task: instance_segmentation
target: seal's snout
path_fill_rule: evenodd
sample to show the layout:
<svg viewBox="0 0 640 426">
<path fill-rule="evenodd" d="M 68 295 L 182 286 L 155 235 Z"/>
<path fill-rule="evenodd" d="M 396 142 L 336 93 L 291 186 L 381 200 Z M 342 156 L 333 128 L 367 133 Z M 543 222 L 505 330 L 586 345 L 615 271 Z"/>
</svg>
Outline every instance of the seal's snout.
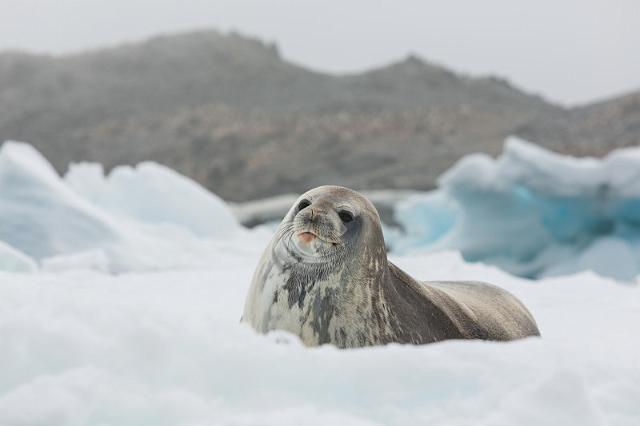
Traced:
<svg viewBox="0 0 640 426">
<path fill-rule="evenodd" d="M 338 246 L 341 242 L 340 237 L 342 233 L 342 224 L 335 208 L 335 202 L 331 200 L 317 199 L 312 201 L 304 197 L 298 204 L 294 206 L 294 215 L 292 219 L 294 232 L 294 241 L 301 247 L 305 249 L 313 248 L 318 250 L 326 248 L 327 245 Z"/>
<path fill-rule="evenodd" d="M 314 237 L 318 236 L 316 229 L 317 227 L 321 226 L 324 221 L 322 216 L 319 212 L 314 209 L 309 207 L 299 212 L 296 218 L 301 228 L 302 233 L 310 233 Z"/>
</svg>

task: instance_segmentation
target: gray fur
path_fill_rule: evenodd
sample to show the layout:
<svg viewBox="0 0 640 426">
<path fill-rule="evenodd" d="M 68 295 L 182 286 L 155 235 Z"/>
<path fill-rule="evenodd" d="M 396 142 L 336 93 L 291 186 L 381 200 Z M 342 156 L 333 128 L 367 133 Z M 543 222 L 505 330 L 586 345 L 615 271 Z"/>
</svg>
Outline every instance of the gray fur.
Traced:
<svg viewBox="0 0 640 426">
<path fill-rule="evenodd" d="M 342 348 L 397 343 L 425 344 L 450 339 L 511 340 L 539 334 L 535 321 L 525 307 L 510 293 L 489 284 L 465 282 L 418 282 L 387 260 L 380 222 L 376 209 L 368 200 L 356 192 L 343 187 L 323 186 L 312 190 L 303 195 L 287 214 L 263 255 L 255 272 L 242 318 L 262 334 L 274 330 L 286 330 L 299 336 L 306 345 L 313 346 L 329 343 Z M 310 243 L 299 242 L 299 234 L 303 232 L 311 232 L 318 236 Z M 337 213 L 342 209 L 352 213 L 354 220 L 344 224 Z M 301 200 L 308 200 L 312 205 L 301 210 L 297 207 Z"/>
</svg>

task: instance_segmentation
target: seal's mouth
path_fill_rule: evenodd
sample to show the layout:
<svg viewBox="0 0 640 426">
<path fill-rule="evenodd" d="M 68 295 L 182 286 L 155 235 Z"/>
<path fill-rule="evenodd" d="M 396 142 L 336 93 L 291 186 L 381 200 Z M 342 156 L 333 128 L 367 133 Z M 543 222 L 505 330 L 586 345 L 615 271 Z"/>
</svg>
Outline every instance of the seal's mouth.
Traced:
<svg viewBox="0 0 640 426">
<path fill-rule="evenodd" d="M 312 242 L 317 236 L 315 233 L 307 231 L 303 232 L 298 233 L 298 238 L 303 241 L 303 242 L 308 243 Z"/>
<path fill-rule="evenodd" d="M 296 233 L 298 238 L 298 239 L 303 242 L 308 244 L 313 242 L 316 239 L 323 243 L 330 244 L 335 246 L 339 243 L 326 238 L 321 236 L 314 230 L 307 229 Z"/>
</svg>

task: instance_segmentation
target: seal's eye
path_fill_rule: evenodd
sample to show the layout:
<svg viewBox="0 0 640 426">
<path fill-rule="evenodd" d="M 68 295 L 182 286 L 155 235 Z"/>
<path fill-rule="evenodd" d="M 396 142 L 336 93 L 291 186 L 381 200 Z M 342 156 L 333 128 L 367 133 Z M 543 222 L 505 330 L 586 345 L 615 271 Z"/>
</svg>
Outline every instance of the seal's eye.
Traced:
<svg viewBox="0 0 640 426">
<path fill-rule="evenodd" d="M 311 204 L 309 200 L 305 199 L 304 199 L 300 201 L 298 205 L 298 210 L 302 210 L 310 206 Z"/>
<path fill-rule="evenodd" d="M 345 210 L 340 210 L 338 213 L 338 214 L 340 218 L 344 223 L 348 223 L 353 221 L 353 214 Z"/>
</svg>

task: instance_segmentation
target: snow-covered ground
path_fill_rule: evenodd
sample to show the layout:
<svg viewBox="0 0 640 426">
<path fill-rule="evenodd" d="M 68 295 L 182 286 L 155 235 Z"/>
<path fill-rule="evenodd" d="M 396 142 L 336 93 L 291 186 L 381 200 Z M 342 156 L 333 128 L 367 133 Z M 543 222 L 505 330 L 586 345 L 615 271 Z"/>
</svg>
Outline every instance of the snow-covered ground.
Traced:
<svg viewBox="0 0 640 426">
<path fill-rule="evenodd" d="M 521 298 L 537 318 L 543 338 L 509 343 L 454 341 L 419 347 L 397 345 L 363 350 L 307 349 L 287 335 L 260 336 L 239 322 L 246 290 L 259 250 L 246 246 L 233 246 L 216 254 L 209 268 L 112 275 L 87 271 L 35 275 L 0 273 L 0 424 L 5 425 L 270 425 L 328 424 L 539 425 L 637 425 L 640 420 L 640 292 L 637 286 L 624 285 L 587 273 L 539 282 L 519 280 L 490 267 L 466 264 L 454 253 L 393 259 L 411 273 L 426 279 L 481 279 L 496 282 Z"/>
<path fill-rule="evenodd" d="M 62 180 L 29 145 L 5 145 L 0 153 L 0 271 L 0 324 L 0 425 L 379 425 L 396 424 L 469 425 L 640 425 L 640 290 L 637 281 L 623 283 L 588 272 L 534 281 L 514 277 L 493 266 L 466 263 L 457 252 L 415 253 L 391 258 L 413 276 L 425 279 L 468 279 L 489 281 L 508 289 L 527 305 L 538 321 L 543 337 L 508 343 L 452 341 L 419 347 L 394 345 L 356 350 L 338 350 L 332 347 L 304 348 L 289 334 L 258 335 L 239 321 L 251 274 L 270 236 L 269 229 L 243 230 L 235 223 L 223 202 L 189 181 L 157 165 L 123 169 L 105 178 L 96 166 L 79 166 Z M 152 212 L 143 209 L 147 205 L 158 207 Z"/>
</svg>

